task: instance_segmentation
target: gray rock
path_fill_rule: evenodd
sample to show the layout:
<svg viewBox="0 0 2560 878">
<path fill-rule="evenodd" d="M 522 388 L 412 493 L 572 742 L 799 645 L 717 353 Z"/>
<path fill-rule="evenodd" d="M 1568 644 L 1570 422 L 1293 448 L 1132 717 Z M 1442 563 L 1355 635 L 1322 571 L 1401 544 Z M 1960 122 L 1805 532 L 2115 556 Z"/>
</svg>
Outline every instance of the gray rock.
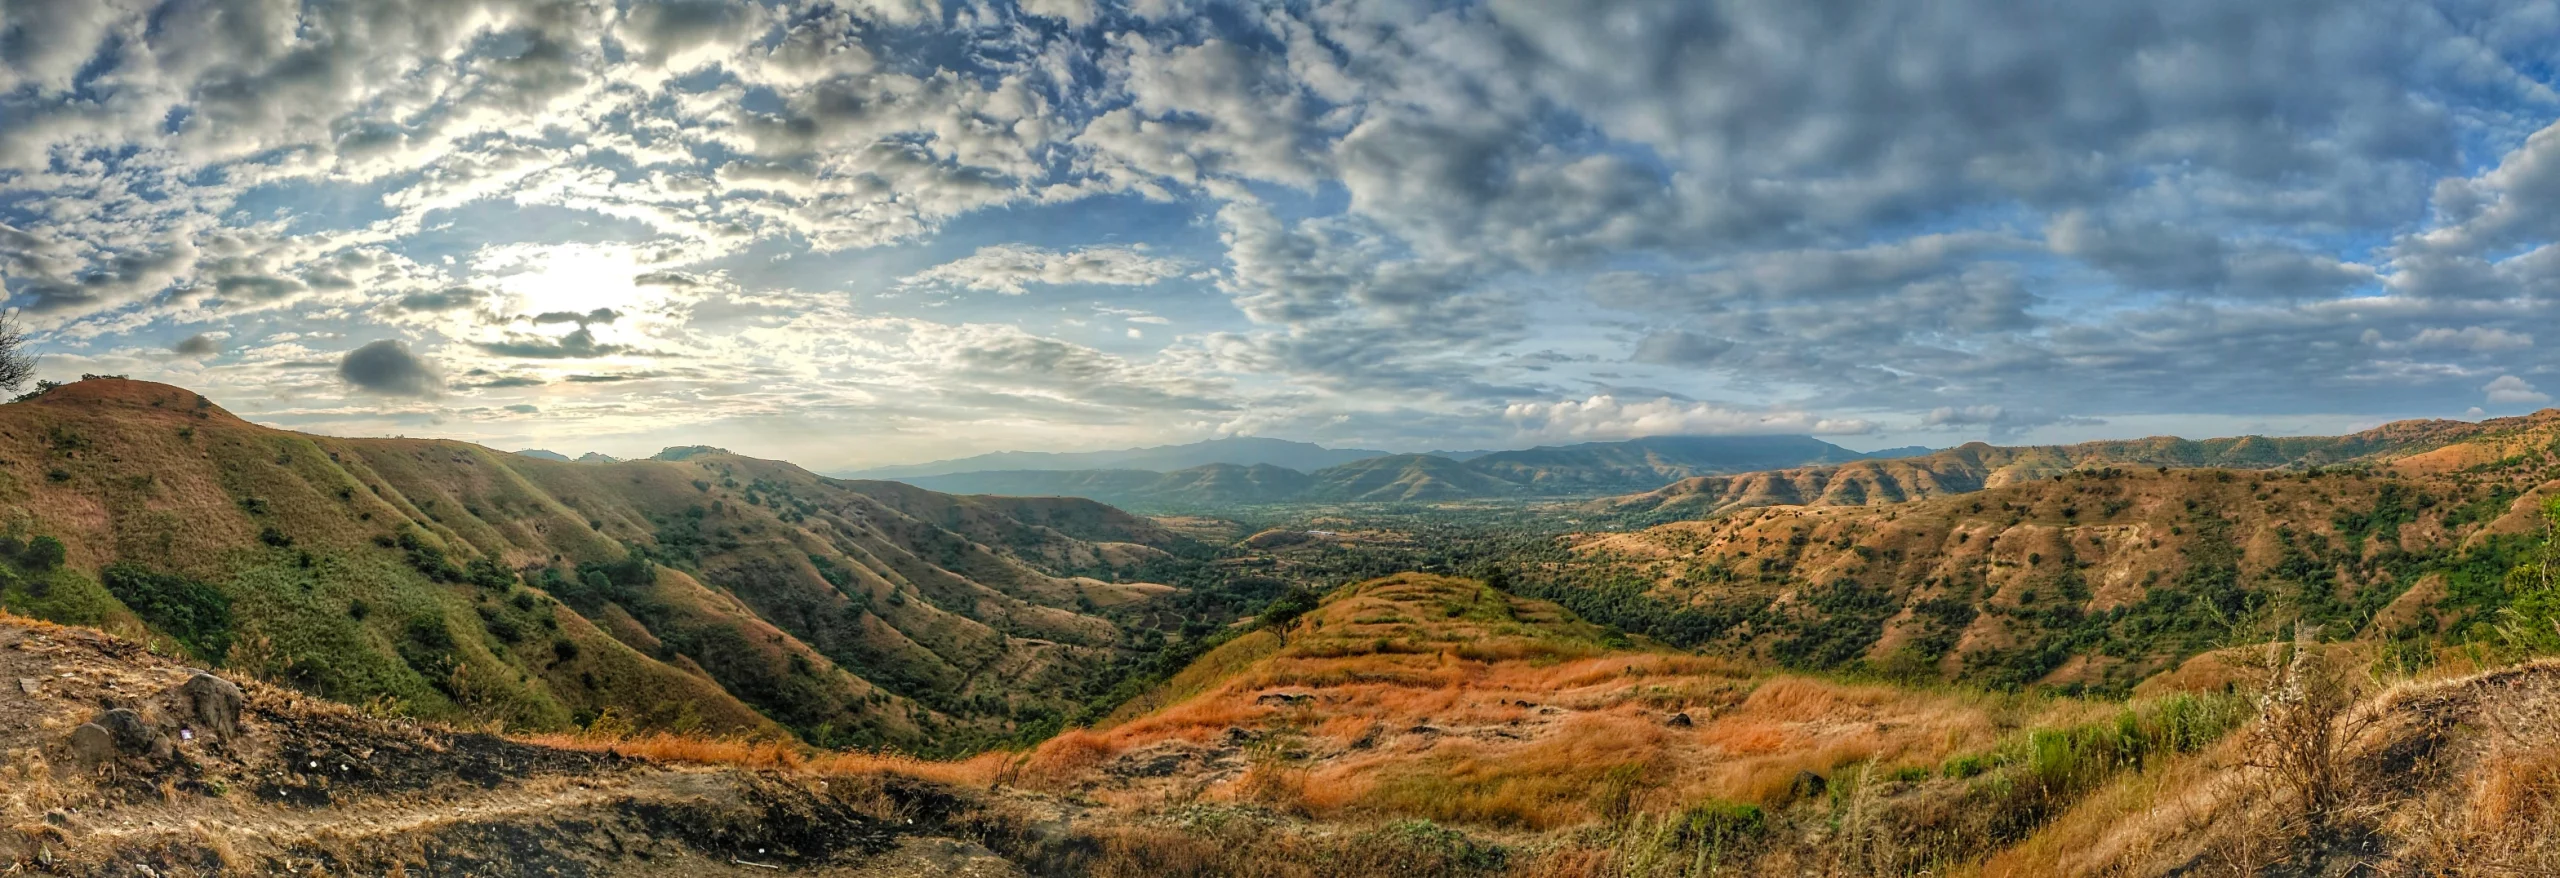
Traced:
<svg viewBox="0 0 2560 878">
<path fill-rule="evenodd" d="M 167 759 L 173 749 L 168 737 L 133 709 L 119 708 L 103 713 L 97 722 L 111 734 L 115 750 L 126 755 L 145 757 L 156 761 Z"/>
<path fill-rule="evenodd" d="M 87 723 L 75 728 L 70 735 L 70 745 L 74 754 L 82 761 L 94 765 L 111 761 L 117 753 L 112 734 L 104 727 L 95 723 Z"/>
<path fill-rule="evenodd" d="M 239 719 L 245 699 L 241 689 L 231 682 L 201 671 L 192 677 L 179 689 L 190 714 L 203 732 L 226 739 L 239 734 Z"/>
</svg>

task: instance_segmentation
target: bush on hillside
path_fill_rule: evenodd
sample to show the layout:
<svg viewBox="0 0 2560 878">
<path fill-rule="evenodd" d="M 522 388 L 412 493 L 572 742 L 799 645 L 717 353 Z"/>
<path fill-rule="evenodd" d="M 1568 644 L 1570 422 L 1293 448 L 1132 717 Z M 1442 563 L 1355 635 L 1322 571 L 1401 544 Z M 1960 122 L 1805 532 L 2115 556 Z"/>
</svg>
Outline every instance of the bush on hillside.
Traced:
<svg viewBox="0 0 2560 878">
<path fill-rule="evenodd" d="M 216 587 L 178 574 L 156 572 L 130 562 L 119 562 L 102 571 L 101 580 L 106 589 L 151 627 L 179 641 L 193 654 L 208 661 L 218 661 L 228 653 L 232 638 L 231 600 Z"/>
</svg>

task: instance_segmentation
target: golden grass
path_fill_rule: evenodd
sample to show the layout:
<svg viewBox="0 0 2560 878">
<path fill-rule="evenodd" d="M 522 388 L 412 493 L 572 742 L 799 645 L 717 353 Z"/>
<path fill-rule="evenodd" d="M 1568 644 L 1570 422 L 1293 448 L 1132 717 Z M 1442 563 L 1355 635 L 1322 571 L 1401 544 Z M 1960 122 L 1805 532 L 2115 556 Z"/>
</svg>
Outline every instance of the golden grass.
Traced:
<svg viewBox="0 0 2560 878">
<path fill-rule="evenodd" d="M 1935 768 L 1954 754 L 1987 752 L 2020 724 L 2074 722 L 2104 709 L 2067 700 L 1904 688 L 1754 671 L 1727 660 L 1665 652 L 1604 648 L 1592 629 L 1550 605 L 1489 592 L 1469 581 L 1407 573 L 1340 591 L 1282 637 L 1264 631 L 1214 652 L 1168 687 L 1194 693 L 1137 716 L 1059 736 L 1034 750 L 1022 775 L 1025 785 L 1133 803 L 1186 800 L 1176 788 L 1199 778 L 1133 779 L 1109 769 L 1127 753 L 1213 755 L 1279 735 L 1302 744 L 1294 762 L 1258 761 L 1205 790 L 1211 799 L 1251 802 L 1331 821 L 1423 819 L 1509 830 L 1544 831 L 1594 823 L 1626 808 L 1675 808 L 1697 801 L 1776 803 L 1785 798 L 1800 772 L 1829 774 L 1851 765 Z"/>
<path fill-rule="evenodd" d="M 520 736 L 516 739 L 535 745 L 588 752 L 610 753 L 657 762 L 780 771 L 817 776 L 843 776 L 880 773 L 896 774 L 960 786 L 985 787 L 993 785 L 1012 754 L 989 752 L 965 760 L 939 761 L 886 752 L 848 751 L 818 751 L 785 740 L 725 737 L 660 732 L 636 734 L 582 732 Z"/>
</svg>

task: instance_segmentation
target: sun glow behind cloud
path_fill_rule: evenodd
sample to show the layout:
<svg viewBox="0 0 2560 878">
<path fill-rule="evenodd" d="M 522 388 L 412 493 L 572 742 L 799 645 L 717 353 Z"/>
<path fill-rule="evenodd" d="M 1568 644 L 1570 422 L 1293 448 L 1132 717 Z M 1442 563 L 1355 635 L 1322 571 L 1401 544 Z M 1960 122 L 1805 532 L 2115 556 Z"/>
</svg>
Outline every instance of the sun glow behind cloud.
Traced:
<svg viewBox="0 0 2560 878">
<path fill-rule="evenodd" d="M 493 288 L 505 294 L 501 304 L 514 314 L 583 313 L 605 309 L 627 314 L 643 314 L 668 309 L 667 286 L 642 287 L 633 280 L 653 269 L 637 255 L 635 248 L 626 245 L 526 245 L 486 248 L 477 255 L 471 268 Z"/>
</svg>

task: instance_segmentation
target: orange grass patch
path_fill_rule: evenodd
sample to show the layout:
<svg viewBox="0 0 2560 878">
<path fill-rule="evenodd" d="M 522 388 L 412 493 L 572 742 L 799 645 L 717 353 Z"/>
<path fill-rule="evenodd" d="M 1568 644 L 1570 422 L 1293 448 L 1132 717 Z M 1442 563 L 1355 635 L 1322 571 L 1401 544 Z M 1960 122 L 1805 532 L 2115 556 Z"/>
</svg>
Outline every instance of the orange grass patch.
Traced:
<svg viewBox="0 0 2560 878">
<path fill-rule="evenodd" d="M 960 761 L 934 761 L 893 753 L 813 751 L 788 741 L 660 733 L 633 735 L 576 733 L 520 736 L 516 739 L 535 745 L 587 752 L 606 752 L 660 762 L 787 771 L 804 774 L 836 776 L 877 773 L 889 773 L 963 786 L 990 786 L 1005 766 L 1010 754 L 988 753 Z"/>
</svg>

